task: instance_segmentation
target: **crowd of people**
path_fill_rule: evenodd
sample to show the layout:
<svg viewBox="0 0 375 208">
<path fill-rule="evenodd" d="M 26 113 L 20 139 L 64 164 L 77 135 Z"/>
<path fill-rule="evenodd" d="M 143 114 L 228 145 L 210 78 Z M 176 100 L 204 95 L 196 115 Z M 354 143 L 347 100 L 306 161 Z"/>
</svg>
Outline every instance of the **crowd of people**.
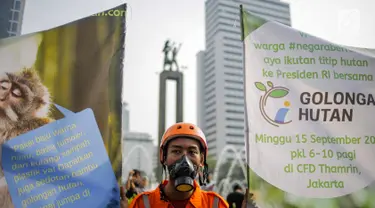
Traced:
<svg viewBox="0 0 375 208">
<path fill-rule="evenodd" d="M 208 148 L 205 136 L 199 127 L 193 124 L 187 123 L 176 123 L 167 129 L 162 138 L 160 147 L 159 158 L 164 170 L 168 173 L 168 177 L 161 182 L 155 190 L 145 190 L 148 185 L 149 181 L 145 173 L 139 170 L 134 170 L 130 171 L 126 185 L 121 187 L 121 208 L 184 208 L 202 207 L 209 208 L 240 208 L 249 207 L 245 201 L 245 194 L 243 189 L 238 185 L 233 188 L 233 192 L 228 195 L 225 199 L 217 193 L 213 191 L 214 183 L 212 180 L 212 173 L 208 173 L 208 166 L 206 162 L 206 157 L 208 153 Z"/>
</svg>

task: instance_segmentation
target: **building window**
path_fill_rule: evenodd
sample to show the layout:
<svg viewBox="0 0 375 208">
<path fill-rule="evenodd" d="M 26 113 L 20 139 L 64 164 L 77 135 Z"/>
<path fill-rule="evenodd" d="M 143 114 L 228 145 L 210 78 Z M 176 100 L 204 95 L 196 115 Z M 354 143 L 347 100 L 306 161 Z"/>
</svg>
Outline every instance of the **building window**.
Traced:
<svg viewBox="0 0 375 208">
<path fill-rule="evenodd" d="M 210 106 L 214 106 L 216 103 L 216 101 L 214 100 L 210 102 L 205 104 L 205 108 L 209 108 Z"/>
<path fill-rule="evenodd" d="M 19 21 L 19 12 L 17 11 L 13 11 L 13 16 L 12 20 L 17 21 Z"/>
<path fill-rule="evenodd" d="M 11 31 L 12 29 L 12 22 L 9 22 L 8 25 L 8 31 Z"/>
<path fill-rule="evenodd" d="M 245 143 L 243 142 L 227 141 L 226 143 L 230 145 L 245 145 Z"/>
<path fill-rule="evenodd" d="M 206 102 L 208 102 L 215 98 L 215 94 L 212 94 L 212 95 L 206 98 L 205 101 Z"/>
<path fill-rule="evenodd" d="M 224 43 L 224 46 L 232 48 L 241 49 L 243 48 L 240 46 L 235 45 L 231 44 L 228 44 Z M 243 54 L 238 54 L 241 55 Z"/>
<path fill-rule="evenodd" d="M 244 111 L 228 110 L 225 111 L 228 113 L 237 114 L 242 114 L 240 115 L 244 114 Z"/>
<path fill-rule="evenodd" d="M 227 116 L 226 120 L 229 121 L 233 121 L 244 122 L 244 119 L 236 118 L 228 118 Z"/>
<path fill-rule="evenodd" d="M 232 62 L 242 63 L 242 60 L 238 59 L 228 58 L 224 58 L 224 60 Z"/>
<path fill-rule="evenodd" d="M 237 106 L 244 107 L 244 103 L 237 103 L 231 102 L 227 102 L 224 104 L 231 106 Z"/>
<path fill-rule="evenodd" d="M 11 30 L 9 31 L 13 32 L 17 32 L 17 28 L 18 24 L 14 22 L 12 24 Z"/>
<path fill-rule="evenodd" d="M 209 137 L 216 134 L 216 131 L 212 131 L 210 132 L 206 132 L 205 135 L 207 137 Z M 211 139 L 207 140 L 210 141 L 211 141 Z"/>
<path fill-rule="evenodd" d="M 216 119 L 216 115 L 212 116 L 208 118 L 204 121 L 206 121 L 206 123 L 210 123 L 212 121 Z M 208 136 L 207 134 L 206 136 Z"/>
<path fill-rule="evenodd" d="M 216 127 L 216 123 L 214 123 L 206 127 L 207 131 L 208 130 L 212 128 Z"/>
<path fill-rule="evenodd" d="M 216 113 L 216 109 L 215 108 L 205 113 L 206 116 Z"/>
<path fill-rule="evenodd" d="M 240 43 L 242 43 L 241 39 L 240 38 L 238 39 L 233 38 L 229 37 L 224 37 L 225 40 L 228 40 Z"/>
<path fill-rule="evenodd" d="M 225 90 L 235 91 L 239 92 L 243 92 L 243 89 L 241 89 L 230 87 L 224 87 Z"/>
<path fill-rule="evenodd" d="M 234 76 L 238 77 L 243 78 L 243 75 L 239 73 L 225 72 L 224 73 L 224 74 L 230 76 Z"/>
<path fill-rule="evenodd" d="M 227 125 L 226 128 L 233 129 L 244 130 L 244 127 L 243 126 L 239 126 Z"/>
<path fill-rule="evenodd" d="M 11 10 L 9 10 L 9 15 L 8 19 L 11 20 L 13 19 L 13 11 Z"/>
<path fill-rule="evenodd" d="M 238 99 L 242 100 L 245 98 L 242 96 L 238 96 L 229 94 L 225 94 L 225 97 Z"/>
<path fill-rule="evenodd" d="M 240 138 L 244 137 L 244 134 L 233 134 L 229 133 L 227 134 L 226 135 L 226 136 L 233 137 L 242 137 Z"/>
<path fill-rule="evenodd" d="M 238 70 L 242 70 L 242 67 L 240 67 L 229 65 L 224 65 L 225 68 L 229 68 Z"/>
<path fill-rule="evenodd" d="M 14 9 L 17 10 L 21 10 L 21 2 L 18 0 L 16 0 L 14 3 Z"/>
<path fill-rule="evenodd" d="M 231 51 L 224 50 L 224 53 L 233 55 L 238 56 L 242 56 L 242 53 L 239 53 Z M 224 45 L 225 45 L 225 44 L 224 43 Z"/>
<path fill-rule="evenodd" d="M 228 80 L 230 79 L 227 80 L 226 78 L 225 82 L 227 83 L 234 84 L 238 84 L 243 85 L 243 81 L 241 80 Z"/>
</svg>

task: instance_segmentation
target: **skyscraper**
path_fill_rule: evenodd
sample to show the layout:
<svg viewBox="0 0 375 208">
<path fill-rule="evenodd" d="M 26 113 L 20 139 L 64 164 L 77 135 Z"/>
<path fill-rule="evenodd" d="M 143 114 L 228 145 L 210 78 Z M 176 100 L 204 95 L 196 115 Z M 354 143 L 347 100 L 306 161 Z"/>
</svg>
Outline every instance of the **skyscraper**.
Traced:
<svg viewBox="0 0 375 208">
<path fill-rule="evenodd" d="M 17 36 L 21 34 L 21 31 L 23 15 L 25 4 L 25 0 L 1 0 L 0 3 L 0 38 L 5 38 L 11 36 Z"/>
<path fill-rule="evenodd" d="M 290 26 L 290 16 L 289 5 L 276 0 L 207 0 L 205 3 L 205 33 L 206 51 L 200 51 L 197 55 L 197 95 L 198 123 L 202 128 L 206 135 L 209 148 L 209 154 L 217 158 L 225 146 L 232 145 L 239 149 L 243 149 L 245 145 L 244 140 L 244 105 L 243 82 L 243 49 L 241 39 L 241 31 L 240 22 L 239 5 L 242 4 L 246 10 L 260 17 L 270 20 L 274 20 Z"/>
<path fill-rule="evenodd" d="M 129 115 L 130 113 L 128 108 L 128 104 L 127 102 L 123 102 L 122 105 L 122 132 L 125 133 L 125 132 L 129 132 Z"/>
</svg>

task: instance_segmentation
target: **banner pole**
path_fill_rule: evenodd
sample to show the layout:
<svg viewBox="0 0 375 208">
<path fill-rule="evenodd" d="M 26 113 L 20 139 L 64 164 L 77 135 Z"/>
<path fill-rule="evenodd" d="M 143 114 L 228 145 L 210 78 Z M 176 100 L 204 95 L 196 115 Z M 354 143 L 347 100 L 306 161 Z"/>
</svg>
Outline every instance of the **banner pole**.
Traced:
<svg viewBox="0 0 375 208">
<path fill-rule="evenodd" d="M 241 37 L 243 48 L 243 73 L 244 81 L 243 79 L 244 87 L 244 95 L 245 115 L 245 123 L 244 127 L 245 137 L 245 144 L 246 164 L 246 171 L 247 171 L 246 175 L 247 183 L 247 187 L 245 195 L 246 196 L 244 201 L 242 205 L 242 207 L 246 207 L 246 206 L 248 202 L 248 198 L 250 191 L 250 167 L 249 163 L 250 161 L 249 154 L 250 156 L 249 145 L 249 131 L 248 126 L 249 126 L 247 113 L 246 94 L 246 78 L 245 57 L 245 45 L 244 38 L 245 40 L 244 23 L 244 17 L 243 15 L 244 11 L 242 3 L 240 6 L 240 12 L 241 32 Z"/>
</svg>

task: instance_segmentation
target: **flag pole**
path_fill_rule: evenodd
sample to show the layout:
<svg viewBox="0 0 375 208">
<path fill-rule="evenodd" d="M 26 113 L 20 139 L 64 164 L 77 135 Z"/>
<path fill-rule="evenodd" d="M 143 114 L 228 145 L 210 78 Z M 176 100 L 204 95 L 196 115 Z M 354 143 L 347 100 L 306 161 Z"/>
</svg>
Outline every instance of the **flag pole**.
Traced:
<svg viewBox="0 0 375 208">
<path fill-rule="evenodd" d="M 244 127 L 245 137 L 245 144 L 246 162 L 246 166 L 247 174 L 246 172 L 247 183 L 247 187 L 245 195 L 246 196 L 244 201 L 242 205 L 242 207 L 246 207 L 248 201 L 250 189 L 250 168 L 249 161 L 250 163 L 249 138 L 249 130 L 248 125 L 249 127 L 248 118 L 246 96 L 246 79 L 245 54 L 245 45 L 244 38 L 245 40 L 244 23 L 244 17 L 243 13 L 244 13 L 243 5 L 241 3 L 240 7 L 241 37 L 243 48 L 243 67 L 244 87 L 244 94 L 245 114 L 245 123 Z"/>
<path fill-rule="evenodd" d="M 241 32 L 241 40 L 244 41 L 244 28 L 243 13 L 243 6 L 241 3 L 240 8 L 240 18 Z"/>
</svg>

